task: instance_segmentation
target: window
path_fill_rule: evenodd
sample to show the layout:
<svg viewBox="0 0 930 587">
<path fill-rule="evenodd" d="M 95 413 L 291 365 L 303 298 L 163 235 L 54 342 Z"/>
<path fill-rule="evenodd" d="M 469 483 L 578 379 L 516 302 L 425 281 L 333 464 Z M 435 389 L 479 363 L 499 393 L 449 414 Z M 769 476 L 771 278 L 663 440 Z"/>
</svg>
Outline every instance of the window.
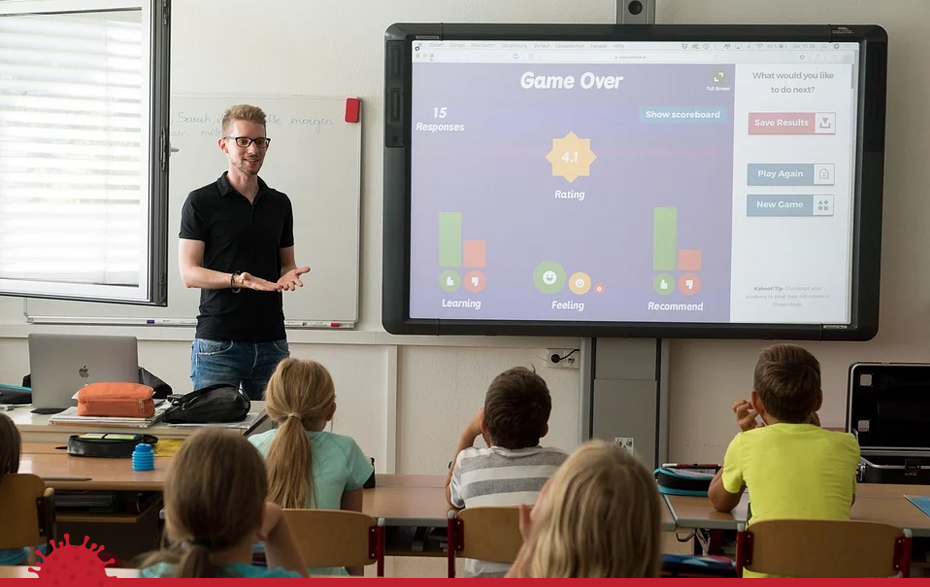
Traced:
<svg viewBox="0 0 930 587">
<path fill-rule="evenodd" d="M 0 0 L 0 294 L 22 296 L 156 304 L 164 305 L 167 291 L 166 271 L 167 140 L 169 24 L 168 0 Z"/>
</svg>

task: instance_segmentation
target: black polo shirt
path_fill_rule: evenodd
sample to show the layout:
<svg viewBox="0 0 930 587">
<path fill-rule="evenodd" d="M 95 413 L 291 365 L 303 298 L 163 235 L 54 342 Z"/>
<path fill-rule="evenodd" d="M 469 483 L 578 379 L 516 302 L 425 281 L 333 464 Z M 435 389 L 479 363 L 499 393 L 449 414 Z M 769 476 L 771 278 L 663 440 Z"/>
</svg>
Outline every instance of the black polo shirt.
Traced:
<svg viewBox="0 0 930 587">
<path fill-rule="evenodd" d="M 253 203 L 233 188 L 224 173 L 217 181 L 191 192 L 183 205 L 180 223 L 180 238 L 203 241 L 205 245 L 203 267 L 227 273 L 241 271 L 274 282 L 280 278 L 281 266 L 280 248 L 294 246 L 292 205 L 286 195 L 271 188 L 259 178 L 259 191 Z M 238 294 L 229 289 L 202 290 L 196 337 L 209 339 L 258 342 L 285 339 L 282 293 L 257 291 L 243 288 Z"/>
</svg>

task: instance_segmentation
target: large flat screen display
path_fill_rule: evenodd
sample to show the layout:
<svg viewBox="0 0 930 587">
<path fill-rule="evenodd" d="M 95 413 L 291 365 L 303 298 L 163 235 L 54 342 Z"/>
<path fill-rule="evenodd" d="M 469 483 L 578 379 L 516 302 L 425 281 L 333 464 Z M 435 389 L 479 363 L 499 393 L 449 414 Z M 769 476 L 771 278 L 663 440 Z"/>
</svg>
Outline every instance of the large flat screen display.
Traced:
<svg viewBox="0 0 930 587">
<path fill-rule="evenodd" d="M 388 30 L 385 183 L 385 327 L 397 332 L 522 333 L 683 336 L 760 336 L 814 338 L 870 338 L 877 328 L 884 86 L 884 33 L 876 27 L 646 27 L 638 35 L 635 27 L 541 27 L 400 25 Z"/>
</svg>

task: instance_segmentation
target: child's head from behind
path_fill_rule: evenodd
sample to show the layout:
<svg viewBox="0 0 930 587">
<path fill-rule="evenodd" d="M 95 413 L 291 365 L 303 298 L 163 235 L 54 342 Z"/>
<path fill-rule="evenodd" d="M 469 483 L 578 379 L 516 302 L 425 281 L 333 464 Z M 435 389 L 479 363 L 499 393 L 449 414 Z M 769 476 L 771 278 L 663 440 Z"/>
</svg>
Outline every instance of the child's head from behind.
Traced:
<svg viewBox="0 0 930 587">
<path fill-rule="evenodd" d="M 551 397 L 546 382 L 534 372 L 524 367 L 516 367 L 500 374 L 492 381 L 486 394 L 484 409 L 484 422 L 493 445 L 509 449 L 517 449 L 537 446 L 541 437 L 545 436 L 548 431 L 548 421 L 551 410 Z"/>
<path fill-rule="evenodd" d="M 811 415 L 819 409 L 822 399 L 820 365 L 816 358 L 804 348 L 793 344 L 777 344 L 764 349 L 761 353 L 755 366 L 753 386 L 765 412 L 781 422 L 790 423 L 806 423 Z"/>
<path fill-rule="evenodd" d="M 18 472 L 20 459 L 21 447 L 21 438 L 18 430 L 12 420 L 5 413 L 0 413 L 0 475 L 5 474 L 13 474 Z"/>
<path fill-rule="evenodd" d="M 246 541 L 255 540 L 261 527 L 267 488 L 267 481 L 263 462 L 257 450 L 242 436 L 226 430 L 206 429 L 197 432 L 184 442 L 174 459 L 165 481 L 164 496 L 167 535 L 171 543 L 181 549 L 176 575 L 180 577 L 207 577 L 215 575 L 215 569 L 210 560 L 211 553 L 224 551 L 241 545 Z"/>
<path fill-rule="evenodd" d="M 269 380 L 265 395 L 267 413 L 273 420 L 281 424 L 286 424 L 288 419 L 297 419 L 306 430 L 323 424 L 331 418 L 335 407 L 335 392 L 332 377 L 326 368 L 317 361 L 288 358 L 280 362 Z"/>
<path fill-rule="evenodd" d="M 595 440 L 583 445 L 568 458 L 548 482 L 532 512 L 532 528 L 526 542 L 529 555 L 521 575 L 535 577 L 657 577 L 660 560 L 660 533 L 661 513 L 659 497 L 654 478 L 634 456 L 612 443 Z"/>
<path fill-rule="evenodd" d="M 327 369 L 317 361 L 288 358 L 279 363 L 268 384 L 265 395 L 267 412 L 272 419 L 280 424 L 266 458 L 269 483 L 269 500 L 284 508 L 301 508 L 312 502 L 314 491 L 312 484 L 312 458 L 310 441 L 306 434 L 307 430 L 320 431 L 333 416 L 336 406 L 333 380 Z"/>
</svg>

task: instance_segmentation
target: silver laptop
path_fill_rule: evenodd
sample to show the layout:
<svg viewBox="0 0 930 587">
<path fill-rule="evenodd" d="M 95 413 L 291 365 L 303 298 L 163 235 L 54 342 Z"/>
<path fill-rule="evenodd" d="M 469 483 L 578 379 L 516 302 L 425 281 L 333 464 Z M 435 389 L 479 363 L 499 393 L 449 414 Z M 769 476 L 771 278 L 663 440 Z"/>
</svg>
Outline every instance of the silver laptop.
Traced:
<svg viewBox="0 0 930 587">
<path fill-rule="evenodd" d="M 54 413 L 75 405 L 74 394 L 86 384 L 96 382 L 139 382 L 137 338 L 130 336 L 106 336 L 30 333 L 28 337 L 28 342 L 33 410 L 42 413 Z"/>
</svg>

